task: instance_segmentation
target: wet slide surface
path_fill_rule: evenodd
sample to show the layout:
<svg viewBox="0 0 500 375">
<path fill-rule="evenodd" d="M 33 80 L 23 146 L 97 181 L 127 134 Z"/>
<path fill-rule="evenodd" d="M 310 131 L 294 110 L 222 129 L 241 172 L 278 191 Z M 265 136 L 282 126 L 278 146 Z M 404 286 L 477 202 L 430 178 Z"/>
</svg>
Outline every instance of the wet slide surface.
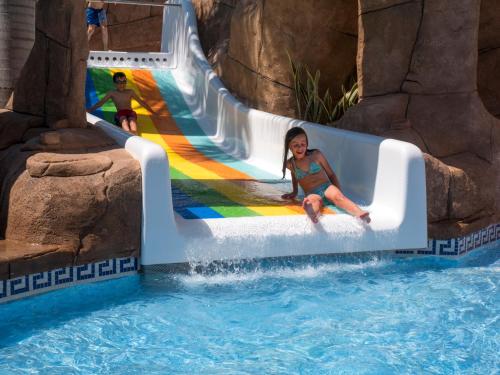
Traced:
<svg viewBox="0 0 500 375">
<path fill-rule="evenodd" d="M 127 88 L 132 89 L 155 110 L 156 115 L 152 115 L 133 101 L 133 109 L 138 113 L 139 135 L 160 145 L 168 153 L 174 210 L 185 219 L 225 218 L 234 217 L 305 215 L 299 203 L 283 201 L 279 196 L 290 189 L 290 183 L 282 181 L 277 175 L 271 174 L 226 153 L 213 143 L 193 117 L 170 71 L 166 70 L 143 70 L 90 68 L 87 72 L 86 89 L 87 108 L 100 99 L 109 91 L 115 89 L 112 79 L 113 72 L 120 71 L 125 73 L 128 81 Z M 109 122 L 114 123 L 115 108 L 113 102 L 109 101 L 93 114 Z M 324 213 L 336 213 L 330 208 L 325 208 Z"/>
</svg>

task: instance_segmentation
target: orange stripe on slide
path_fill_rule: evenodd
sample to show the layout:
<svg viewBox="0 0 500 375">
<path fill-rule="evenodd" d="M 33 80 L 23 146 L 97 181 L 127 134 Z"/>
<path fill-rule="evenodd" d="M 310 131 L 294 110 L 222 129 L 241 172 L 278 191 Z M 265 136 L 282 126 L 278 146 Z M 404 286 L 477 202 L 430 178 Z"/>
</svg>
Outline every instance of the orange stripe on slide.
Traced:
<svg viewBox="0 0 500 375">
<path fill-rule="evenodd" d="M 246 174 L 209 158 L 199 151 L 194 148 L 177 126 L 174 119 L 173 119 L 150 71 L 142 70 L 133 70 L 134 80 L 146 101 L 157 111 L 168 114 L 167 116 L 157 117 L 152 117 L 153 122 L 159 133 L 165 139 L 172 150 L 184 158 L 202 167 L 215 173 L 224 179 L 249 180 L 256 180 Z"/>
</svg>

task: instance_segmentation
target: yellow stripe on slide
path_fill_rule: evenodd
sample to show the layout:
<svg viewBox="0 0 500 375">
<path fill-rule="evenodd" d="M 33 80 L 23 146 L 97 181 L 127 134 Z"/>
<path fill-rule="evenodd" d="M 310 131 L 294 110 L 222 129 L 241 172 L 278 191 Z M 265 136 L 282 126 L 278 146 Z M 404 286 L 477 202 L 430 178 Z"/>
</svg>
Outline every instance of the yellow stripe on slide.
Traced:
<svg viewBox="0 0 500 375">
<path fill-rule="evenodd" d="M 229 180 L 223 178 L 217 174 L 190 161 L 184 158 L 172 149 L 168 144 L 168 135 L 159 134 L 147 110 L 134 103 L 133 109 L 138 113 L 139 130 L 141 136 L 158 144 L 167 152 L 171 166 L 189 177 L 198 181 L 213 189 L 236 203 L 246 207 L 251 210 L 261 215 L 268 216 L 282 216 L 302 214 L 302 212 L 297 212 L 297 208 L 289 208 L 285 206 L 255 206 L 255 199 L 248 197 L 248 192 Z M 120 71 L 124 72 L 127 77 L 129 88 L 133 90 L 138 95 L 142 97 L 141 93 L 135 83 L 131 70 L 120 70 L 116 69 L 111 72 Z M 215 180 L 226 180 L 225 184 L 216 183 Z"/>
</svg>

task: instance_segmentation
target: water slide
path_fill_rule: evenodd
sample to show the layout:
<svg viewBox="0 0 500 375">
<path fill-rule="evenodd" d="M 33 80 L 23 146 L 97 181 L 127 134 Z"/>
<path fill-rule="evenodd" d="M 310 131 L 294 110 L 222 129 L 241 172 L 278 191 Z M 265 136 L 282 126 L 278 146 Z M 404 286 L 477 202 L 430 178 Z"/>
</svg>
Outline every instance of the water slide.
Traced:
<svg viewBox="0 0 500 375">
<path fill-rule="evenodd" d="M 141 265 L 151 267 L 191 262 L 338 253 L 413 249 L 427 247 L 426 199 L 424 162 L 420 150 L 412 144 L 333 128 L 284 117 L 248 108 L 231 95 L 212 70 L 203 53 L 198 39 L 195 14 L 190 1 L 179 0 L 171 6 L 165 6 L 161 53 L 91 52 L 88 62 L 86 93 L 88 105 L 93 104 L 109 90 L 114 88 L 111 77 L 114 72 L 123 71 L 128 79 L 128 86 L 154 108 L 158 115 L 152 115 L 138 106 L 133 108 L 138 112 L 139 136 L 131 136 L 113 124 L 115 109 L 111 101 L 88 117 L 88 121 L 103 130 L 131 153 L 142 164 L 143 210 Z M 373 221 L 368 226 L 333 206 L 326 207 L 318 224 L 314 224 L 306 217 L 299 202 L 284 201 L 279 197 L 292 187 L 288 176 L 284 181 L 281 177 L 284 135 L 291 126 L 302 126 L 308 134 L 310 147 L 320 149 L 330 162 L 340 181 L 345 194 L 370 212 Z"/>
</svg>

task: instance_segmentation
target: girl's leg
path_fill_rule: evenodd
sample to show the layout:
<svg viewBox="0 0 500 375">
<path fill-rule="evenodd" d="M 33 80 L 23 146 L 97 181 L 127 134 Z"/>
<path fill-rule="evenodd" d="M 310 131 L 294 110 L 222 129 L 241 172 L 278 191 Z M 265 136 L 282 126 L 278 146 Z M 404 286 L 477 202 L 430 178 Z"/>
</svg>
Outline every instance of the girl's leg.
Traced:
<svg viewBox="0 0 500 375">
<path fill-rule="evenodd" d="M 120 117 L 119 121 L 121 125 L 122 129 L 128 132 L 130 132 L 130 129 L 128 120 L 125 116 L 121 116 L 123 117 Z"/>
<path fill-rule="evenodd" d="M 308 216 L 309 216 L 313 223 L 317 223 L 321 212 L 322 204 L 323 204 L 322 199 L 319 195 L 315 194 L 311 194 L 304 198 L 302 205 Z"/>
<path fill-rule="evenodd" d="M 325 197 L 337 206 L 343 209 L 352 215 L 361 219 L 368 223 L 371 221 L 369 216 L 369 212 L 363 210 L 359 207 L 342 193 L 338 188 L 331 184 L 325 191 Z"/>
<path fill-rule="evenodd" d="M 131 117 L 130 119 L 129 117 L 129 124 L 131 132 L 135 135 L 137 135 L 137 123 L 135 118 Z"/>
</svg>

